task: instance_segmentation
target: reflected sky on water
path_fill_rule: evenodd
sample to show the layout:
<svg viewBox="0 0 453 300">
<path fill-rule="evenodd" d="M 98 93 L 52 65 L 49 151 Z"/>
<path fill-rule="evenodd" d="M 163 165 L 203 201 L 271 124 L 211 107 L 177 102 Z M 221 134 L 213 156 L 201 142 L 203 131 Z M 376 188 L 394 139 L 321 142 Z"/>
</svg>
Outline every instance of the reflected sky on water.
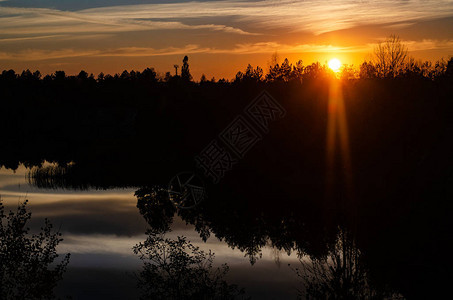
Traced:
<svg viewBox="0 0 453 300">
<path fill-rule="evenodd" d="M 44 218 L 49 218 L 56 228 L 60 228 L 64 239 L 57 248 L 59 253 L 71 253 L 70 263 L 67 271 L 56 290 L 58 296 L 71 296 L 77 298 L 110 298 L 139 297 L 133 273 L 141 269 L 142 263 L 132 252 L 132 247 L 146 239 L 145 231 L 149 227 L 137 208 L 137 199 L 134 195 L 136 189 L 84 190 L 50 189 L 39 189 L 29 184 L 27 178 L 28 170 L 22 166 L 15 171 L 0 168 L 0 194 L 7 209 L 14 209 L 18 202 L 29 199 L 28 210 L 32 212 L 32 218 L 30 222 L 31 232 L 36 231 L 42 226 Z M 225 243 L 220 241 L 213 235 L 204 243 L 192 225 L 187 224 L 176 215 L 167 237 L 185 236 L 195 245 L 204 250 L 212 250 L 215 254 L 215 265 L 226 263 L 231 267 L 227 277 L 228 281 L 246 289 L 246 293 L 254 298 L 295 297 L 298 280 L 293 271 L 288 267 L 288 263 L 298 263 L 296 254 L 288 255 L 269 246 L 262 249 L 262 257 L 252 266 L 249 260 L 240 250 L 231 248 Z"/>
</svg>

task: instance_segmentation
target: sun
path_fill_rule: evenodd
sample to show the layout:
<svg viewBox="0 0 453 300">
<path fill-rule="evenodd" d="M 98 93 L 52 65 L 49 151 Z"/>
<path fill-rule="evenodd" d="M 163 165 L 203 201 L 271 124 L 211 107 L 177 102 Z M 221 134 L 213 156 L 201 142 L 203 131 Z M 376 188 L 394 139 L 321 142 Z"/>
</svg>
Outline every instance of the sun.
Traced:
<svg viewBox="0 0 453 300">
<path fill-rule="evenodd" d="M 334 58 L 332 59 L 328 62 L 328 64 L 329 68 L 333 70 L 334 72 L 338 72 L 341 66 L 341 63 L 339 59 L 335 58 Z"/>
</svg>

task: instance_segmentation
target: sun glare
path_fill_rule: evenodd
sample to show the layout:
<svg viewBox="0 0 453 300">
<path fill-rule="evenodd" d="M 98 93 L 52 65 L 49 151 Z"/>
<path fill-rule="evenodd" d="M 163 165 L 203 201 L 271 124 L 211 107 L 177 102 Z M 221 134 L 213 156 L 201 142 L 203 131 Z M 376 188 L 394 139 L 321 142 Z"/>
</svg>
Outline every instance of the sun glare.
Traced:
<svg viewBox="0 0 453 300">
<path fill-rule="evenodd" d="M 334 72 L 338 72 L 341 66 L 341 63 L 339 59 L 335 58 L 334 58 L 332 59 L 328 62 L 328 64 L 329 68 L 333 70 Z"/>
</svg>

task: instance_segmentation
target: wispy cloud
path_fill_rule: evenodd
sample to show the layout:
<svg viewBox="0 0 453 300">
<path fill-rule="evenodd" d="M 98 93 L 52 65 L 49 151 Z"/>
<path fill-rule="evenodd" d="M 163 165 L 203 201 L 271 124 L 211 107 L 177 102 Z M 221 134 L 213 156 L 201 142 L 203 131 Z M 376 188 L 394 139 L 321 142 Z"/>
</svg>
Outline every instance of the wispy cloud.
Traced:
<svg viewBox="0 0 453 300">
<path fill-rule="evenodd" d="M 0 43 L 17 42 L 29 41 L 38 40 L 58 39 L 61 40 L 82 40 L 97 39 L 109 37 L 113 36 L 110 34 L 104 34 L 101 33 L 97 34 L 81 34 L 77 35 L 63 34 L 46 35 L 28 36 L 23 37 L 5 38 L 0 38 Z"/>
<path fill-rule="evenodd" d="M 420 40 L 405 40 L 401 42 L 408 47 L 408 51 L 410 52 L 421 51 L 436 50 L 453 49 L 453 40 L 441 40 L 427 39 L 424 39 Z M 370 43 L 372 44 L 367 44 L 367 46 L 363 49 L 373 49 L 379 44 L 377 43 Z M 384 41 L 384 39 L 381 40 Z"/>
<path fill-rule="evenodd" d="M 264 54 L 278 52 L 282 54 L 291 53 L 345 53 L 370 52 L 378 44 L 371 44 L 351 46 L 346 47 L 327 44 L 283 44 L 275 42 L 259 42 L 257 43 L 247 43 L 237 44 L 230 48 L 224 48 L 206 47 L 195 44 L 189 44 L 182 47 L 168 47 L 162 48 L 140 47 L 122 47 L 103 50 L 92 49 L 88 50 L 62 49 L 58 50 L 46 50 L 32 49 L 14 52 L 0 52 L 0 59 L 7 60 L 33 61 L 77 57 L 148 57 L 203 53 L 210 54 L 230 54 L 234 55 L 251 54 Z M 418 41 L 403 41 L 408 47 L 410 51 L 420 51 L 445 49 L 449 49 L 453 48 L 453 40 L 435 40 L 426 39 Z"/>
<path fill-rule="evenodd" d="M 403 1 L 391 0 L 375 1 L 367 0 L 359 1 L 355 0 L 311 1 L 276 0 L 255 1 L 253 2 L 228 0 L 222 1 L 188 2 L 181 3 L 128 5 L 88 9 L 72 12 L 46 8 L 26 8 L 0 7 L 0 25 L 3 34 L 47 34 L 86 32 L 119 32 L 139 30 L 172 30 L 177 29 L 208 30 L 245 35 L 262 33 L 269 29 L 284 28 L 290 31 L 310 31 L 317 34 L 364 25 L 390 24 L 394 23 L 409 24 L 423 20 L 453 16 L 453 0 L 413 0 Z M 227 20 L 229 24 L 213 24 L 212 19 Z"/>
<path fill-rule="evenodd" d="M 440 40 L 424 39 L 420 41 L 407 41 L 406 43 L 410 51 L 419 51 L 434 50 L 453 49 L 453 40 Z"/>
<path fill-rule="evenodd" d="M 31 61 L 42 60 L 53 59 L 74 57 L 91 56 L 95 55 L 100 52 L 96 50 L 76 50 L 72 49 L 52 50 L 48 50 L 31 49 L 22 51 L 14 52 L 0 52 L 0 60 L 8 60 Z"/>
<path fill-rule="evenodd" d="M 278 0 L 252 1 L 225 1 L 194 2 L 184 3 L 133 5 L 90 9 L 79 12 L 84 14 L 101 16 L 107 20 L 115 19 L 132 20 L 140 18 L 157 19 L 164 19 L 169 18 L 181 20 L 192 18 L 202 19 L 209 17 L 230 17 L 232 21 L 242 22 L 249 25 L 253 25 L 255 29 L 262 30 L 285 27 L 295 31 L 309 30 L 315 33 L 319 33 L 348 28 L 359 25 L 368 24 L 384 24 L 398 22 L 412 22 L 420 20 L 453 16 L 453 1 L 447 0 L 410 0 L 406 1 L 392 0 L 375 1 L 369 0 L 344 0 L 322 1 L 318 0 L 310 1 Z"/>
<path fill-rule="evenodd" d="M 253 43 L 239 44 L 233 49 L 229 50 L 228 49 L 229 53 L 242 54 L 265 53 L 272 53 L 276 51 L 280 53 L 326 53 L 330 52 L 339 53 L 352 52 L 356 52 L 364 50 L 363 46 L 356 46 L 350 47 L 336 46 L 329 44 L 293 44 L 295 45 L 282 44 L 274 42 L 261 42 L 259 43 Z"/>
<path fill-rule="evenodd" d="M 195 44 L 191 44 L 181 47 L 168 47 L 159 49 L 147 47 L 125 47 L 103 50 L 76 50 L 72 49 L 50 50 L 29 50 L 14 52 L 0 52 L 0 59 L 7 60 L 16 60 L 29 61 L 55 59 L 63 58 L 88 56 L 95 57 L 145 57 L 162 56 L 200 53 L 219 54 L 255 54 L 272 53 L 276 51 L 280 53 L 321 53 L 332 52 L 336 53 L 349 52 L 355 52 L 363 50 L 363 47 L 340 47 L 331 45 L 301 44 L 290 45 L 273 42 L 262 42 L 258 43 L 253 43 L 237 44 L 230 48 L 221 48 L 205 47 Z"/>
<path fill-rule="evenodd" d="M 28 8 L 0 7 L 0 26 L 2 29 L 2 34 L 13 35 L 35 35 L 39 34 L 43 35 L 56 34 L 123 32 L 133 31 L 156 30 L 207 30 L 244 35 L 254 35 L 254 33 L 248 32 L 238 28 L 221 24 L 215 24 L 209 23 L 192 25 L 172 20 L 153 20 L 146 17 L 146 13 L 132 15 L 126 14 L 122 17 L 107 12 L 99 11 L 86 11 L 72 12 L 43 8 Z M 168 15 L 165 19 L 171 19 Z M 110 8 L 104 8 L 108 11 Z"/>
</svg>

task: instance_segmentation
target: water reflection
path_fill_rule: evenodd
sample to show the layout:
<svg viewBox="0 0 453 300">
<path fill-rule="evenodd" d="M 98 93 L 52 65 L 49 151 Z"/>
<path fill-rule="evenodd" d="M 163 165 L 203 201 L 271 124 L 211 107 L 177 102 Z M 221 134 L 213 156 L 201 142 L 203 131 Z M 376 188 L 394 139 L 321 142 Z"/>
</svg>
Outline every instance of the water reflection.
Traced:
<svg viewBox="0 0 453 300">
<path fill-rule="evenodd" d="M 193 170 L 193 157 L 243 109 L 245 97 L 256 92 L 239 91 L 243 96 L 220 92 L 218 101 L 211 101 L 198 94 L 191 101 L 169 102 L 170 109 L 152 113 L 145 109 L 138 114 L 137 136 L 124 140 L 96 139 L 90 147 L 74 142 L 76 155 L 69 157 L 77 163 L 63 170 L 39 168 L 33 171 L 30 181 L 35 186 L 47 188 L 84 189 L 91 188 L 102 189 L 132 187 L 136 192 L 138 209 L 152 229 L 167 233 L 178 220 L 193 226 L 196 235 L 205 241 L 217 239 L 230 248 L 239 249 L 254 267 L 259 265 L 263 250 L 269 245 L 281 252 L 303 254 L 315 258 L 333 256 L 332 246 L 337 243 L 338 228 L 354 234 L 354 247 L 360 250 L 360 257 L 374 286 L 391 288 L 409 298 L 430 298 L 449 291 L 447 287 L 452 277 L 453 263 L 447 259 L 452 250 L 452 181 L 453 151 L 451 117 L 451 102 L 448 97 L 433 93 L 433 102 L 427 101 L 432 96 L 413 97 L 417 92 L 411 87 L 394 88 L 392 83 L 365 82 L 343 87 L 344 108 L 348 113 L 348 119 L 339 116 L 337 120 L 338 130 L 347 125 L 351 164 L 342 161 L 341 151 L 328 151 L 329 145 L 342 149 L 342 138 L 336 134 L 327 145 L 329 95 L 324 82 L 306 86 L 303 91 L 286 88 L 271 94 L 278 95 L 288 113 L 224 178 L 221 183 L 207 187 L 209 198 L 194 209 L 180 212 L 169 201 L 165 189 L 173 176 L 182 170 Z M 128 220 L 118 211 L 115 224 L 108 224 L 111 233 Z M 102 203 L 96 209 L 103 212 L 120 204 Z M 344 171 L 353 174 L 353 200 L 350 191 L 351 183 Z M 64 161 L 65 157 L 39 156 L 58 162 Z M 87 216 L 77 218 L 86 222 Z M 328 154 L 329 168 L 325 167 Z"/>
<path fill-rule="evenodd" d="M 169 229 L 175 214 L 187 223 L 193 225 L 195 230 L 203 241 L 207 241 L 211 235 L 228 244 L 232 249 L 240 249 L 253 265 L 262 257 L 262 248 L 269 245 L 289 254 L 295 251 L 319 255 L 324 253 L 326 242 L 335 238 L 335 231 L 329 232 L 319 224 L 321 215 L 308 217 L 304 210 L 294 210 L 295 206 L 290 207 L 272 206 L 265 202 L 259 207 L 250 207 L 247 203 L 238 201 L 238 197 L 232 197 L 223 193 L 214 199 L 203 202 L 193 209 L 187 210 L 176 209 L 168 198 L 168 194 L 164 188 L 153 186 L 155 187 L 137 189 L 137 206 L 147 222 L 156 232 Z"/>
<path fill-rule="evenodd" d="M 451 262 L 435 259 L 435 253 L 444 253 L 451 248 L 448 243 L 447 227 L 437 227 L 450 222 L 448 209 L 451 205 L 443 200 L 444 194 L 431 195 L 432 202 L 429 206 L 425 201 L 423 208 L 412 207 L 411 212 L 401 213 L 405 208 L 392 205 L 387 201 L 396 201 L 400 194 L 381 200 L 380 206 L 361 206 L 357 218 L 347 214 L 348 204 L 341 210 L 318 209 L 306 202 L 298 203 L 283 199 L 279 199 L 279 206 L 269 201 L 263 201 L 258 205 L 253 205 L 257 199 L 251 198 L 246 201 L 241 197 L 246 191 L 236 195 L 219 186 L 221 192 L 211 189 L 210 198 L 192 210 L 178 210 L 171 206 L 164 189 L 154 187 L 137 190 L 137 206 L 151 227 L 157 230 L 164 230 L 169 227 L 176 215 L 187 223 L 192 225 L 202 239 L 206 241 L 212 236 L 224 242 L 232 248 L 241 250 L 252 264 L 259 262 L 263 248 L 269 245 L 288 254 L 293 253 L 314 258 L 308 277 L 303 277 L 307 291 L 307 296 L 317 299 L 326 295 L 349 297 L 390 298 L 404 296 L 410 298 L 418 293 L 422 295 L 439 295 L 443 289 L 443 282 L 451 277 Z M 413 285 L 420 280 L 424 281 L 422 285 Z M 315 278 L 325 278 L 320 283 Z"/>
<path fill-rule="evenodd" d="M 70 254 L 66 254 L 60 262 L 57 261 L 58 255 L 55 249 L 62 240 L 60 233 L 54 231 L 51 223 L 46 219 L 44 225 L 39 233 L 31 234 L 29 232 L 28 224 L 31 218 L 31 213 L 26 210 L 27 201 L 18 205 L 17 210 L 6 213 L 0 197 L 0 299 L 49 299 L 54 297 L 53 291 L 58 282 L 62 279 L 69 261 Z"/>
<path fill-rule="evenodd" d="M 263 214 L 258 218 L 254 218 L 250 223 L 250 215 L 240 217 L 239 213 L 233 209 L 225 214 L 225 210 L 209 211 L 209 205 L 203 204 L 192 210 L 178 210 L 169 202 L 167 190 L 157 187 L 139 189 L 136 193 L 138 200 L 137 205 L 141 213 L 152 228 L 148 240 L 134 249 L 143 249 L 146 245 L 152 248 L 154 257 L 160 251 L 161 255 L 171 252 L 165 249 L 169 247 L 164 245 L 169 244 L 170 248 L 177 244 L 184 248 L 186 240 L 171 241 L 163 238 L 163 233 L 168 231 L 175 215 L 179 215 L 184 221 L 194 225 L 201 238 L 206 241 L 212 232 L 218 238 L 223 240 L 231 247 L 238 248 L 248 256 L 251 264 L 256 263 L 260 256 L 263 247 L 270 244 L 274 248 L 289 253 L 296 252 L 300 258 L 301 266 L 293 269 L 302 282 L 302 286 L 299 290 L 299 297 L 306 299 L 404 299 L 401 295 L 395 292 L 384 283 L 374 282 L 364 259 L 362 252 L 357 246 L 356 237 L 345 225 L 338 227 L 328 235 L 324 231 L 323 240 L 314 245 L 310 245 L 306 241 L 315 241 L 314 237 L 309 233 L 301 234 L 298 229 L 303 228 L 304 223 L 298 223 L 297 213 L 284 216 L 279 215 L 280 219 L 274 220 Z M 238 227 L 233 226 L 231 222 L 233 215 Z M 163 263 L 162 258 L 157 258 L 156 263 Z M 253 230 L 249 231 L 248 226 L 253 226 Z M 279 231 L 280 235 L 270 233 Z M 154 269 L 158 268 L 153 264 Z M 151 232 L 157 232 L 161 235 Z"/>
<path fill-rule="evenodd" d="M 176 209 L 172 202 L 168 199 L 168 193 L 166 189 L 157 186 L 149 188 L 143 188 L 136 191 L 135 194 L 137 198 L 137 207 L 141 214 L 151 227 L 154 232 L 164 233 L 170 231 L 170 225 L 172 224 Z"/>
<path fill-rule="evenodd" d="M 303 255 L 300 259 L 301 266 L 293 269 L 302 282 L 302 286 L 298 290 L 300 298 L 312 299 L 405 299 L 402 295 L 391 291 L 389 288 L 377 286 L 371 277 L 363 259 L 362 251 L 357 247 L 352 233 L 340 228 L 334 245 L 330 245 L 327 255 L 320 257 L 312 257 L 309 259 Z"/>
<path fill-rule="evenodd" d="M 384 183 L 375 180 L 385 174 L 380 165 L 374 166 L 378 173 L 367 173 L 369 177 L 358 177 L 356 185 L 362 200 L 351 203 L 342 189 L 334 189 L 333 198 L 323 201 L 322 187 L 316 185 L 318 173 L 311 177 L 306 174 L 292 174 L 292 179 L 276 176 L 284 173 L 280 166 L 274 167 L 272 176 L 267 176 L 259 159 L 244 160 L 244 167 L 218 185 L 208 187 L 209 198 L 194 209 L 188 210 L 177 210 L 169 200 L 165 184 L 141 187 L 135 192 L 138 210 L 153 230 L 160 232 L 168 232 L 177 218 L 188 224 L 192 225 L 198 236 L 204 241 L 214 237 L 234 249 L 239 249 L 253 265 L 260 260 L 264 247 L 270 246 L 287 253 L 302 253 L 311 257 L 327 257 L 337 240 L 338 228 L 354 232 L 354 245 L 360 250 L 361 258 L 367 266 L 367 273 L 379 287 L 388 287 L 409 298 L 413 296 L 438 294 L 445 289 L 445 282 L 452 277 L 450 262 L 436 259 L 448 254 L 451 249 L 451 202 L 447 201 L 452 195 L 451 185 L 446 181 L 448 168 L 441 168 L 437 174 L 429 170 L 432 164 L 439 165 L 439 156 L 430 156 L 409 177 L 419 184 L 414 186 L 393 179 L 400 175 L 392 174 L 385 192 L 377 187 Z M 74 169 L 78 175 L 73 178 L 70 172 L 62 177 L 46 175 L 43 180 L 51 180 L 57 187 L 76 188 L 82 186 L 75 183 L 91 170 L 77 164 Z M 145 180 L 132 172 L 128 180 L 138 185 Z M 296 187 L 295 181 L 302 178 L 306 179 L 302 189 Z M 102 186 L 99 181 L 95 185 L 100 188 L 108 188 L 112 182 Z M 39 184 L 39 176 L 31 179 Z"/>
<path fill-rule="evenodd" d="M 140 212 L 151 227 L 147 232 L 147 240 L 134 246 L 133 250 L 144 262 L 144 266 L 138 277 L 138 285 L 142 292 L 141 299 L 237 299 L 244 298 L 245 291 L 236 285 L 229 283 L 224 279 L 230 269 L 226 263 L 216 268 L 213 267 L 215 255 L 211 250 L 206 252 L 195 246 L 184 236 L 178 236 L 174 239 L 166 237 L 166 233 L 170 231 L 170 226 L 173 222 L 173 218 L 177 210 L 169 198 L 167 190 L 156 186 L 151 188 L 142 188 L 135 193 L 138 199 L 137 206 Z"/>
</svg>

